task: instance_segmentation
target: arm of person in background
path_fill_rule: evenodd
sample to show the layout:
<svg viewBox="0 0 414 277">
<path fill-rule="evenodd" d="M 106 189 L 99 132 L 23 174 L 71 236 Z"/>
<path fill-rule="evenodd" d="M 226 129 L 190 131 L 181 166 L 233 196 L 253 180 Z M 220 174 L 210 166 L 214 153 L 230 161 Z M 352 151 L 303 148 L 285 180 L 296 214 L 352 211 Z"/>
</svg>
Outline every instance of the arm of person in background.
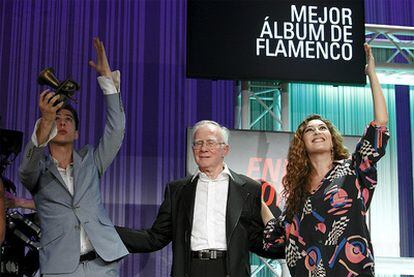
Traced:
<svg viewBox="0 0 414 277">
<path fill-rule="evenodd" d="M 269 207 L 262 201 L 261 208 L 261 215 L 264 226 L 265 225 L 272 219 L 276 219 L 275 218 Z"/>
<path fill-rule="evenodd" d="M 4 188 L 3 183 L 1 177 L 0 178 L 0 245 L 2 244 L 5 238 L 5 205 L 4 192 Z"/>
<path fill-rule="evenodd" d="M 95 162 L 98 167 L 99 173 L 101 175 L 105 172 L 106 168 L 110 165 L 118 152 L 121 146 L 124 137 L 125 129 L 125 115 L 120 95 L 120 71 L 111 72 L 103 43 L 98 38 L 94 38 L 93 42 L 95 51 L 97 56 L 97 62 L 89 61 L 89 65 L 99 74 L 98 81 L 100 86 L 103 91 L 106 104 L 106 121 L 103 135 L 94 153 Z"/>
<path fill-rule="evenodd" d="M 263 234 L 265 225 L 261 217 L 262 211 L 262 204 L 267 205 L 262 202 L 261 189 L 256 198 L 253 209 L 254 210 L 253 214 L 254 214 L 250 227 L 252 229 L 250 239 L 251 244 L 250 251 L 260 256 L 267 258 L 276 259 L 280 259 L 284 258 L 285 254 L 284 248 L 284 244 L 275 245 L 271 248 L 265 248 L 265 242 L 263 239 Z M 273 215 L 270 209 L 266 206 L 267 210 L 267 216 L 273 218 Z"/>
<path fill-rule="evenodd" d="M 264 246 L 263 246 L 266 251 L 275 251 L 275 250 L 284 252 L 285 244 L 285 231 L 283 225 L 283 217 L 275 218 L 268 206 L 262 201 L 261 211 L 261 215 L 264 225 L 265 223 L 265 228 L 263 234 L 263 242 Z"/>
<path fill-rule="evenodd" d="M 11 193 L 6 191 L 4 199 L 5 199 L 5 208 L 9 209 L 10 208 L 20 208 L 27 209 L 36 210 L 35 204 L 33 200 L 31 199 L 21 198 L 17 197 Z"/>
<path fill-rule="evenodd" d="M 375 70 L 375 60 L 372 51 L 371 47 L 366 43 L 364 45 L 366 56 L 367 63 L 366 65 L 365 72 L 369 78 L 372 95 L 374 108 L 374 121 L 376 126 L 386 126 L 388 122 L 388 114 L 384 95 Z"/>
</svg>

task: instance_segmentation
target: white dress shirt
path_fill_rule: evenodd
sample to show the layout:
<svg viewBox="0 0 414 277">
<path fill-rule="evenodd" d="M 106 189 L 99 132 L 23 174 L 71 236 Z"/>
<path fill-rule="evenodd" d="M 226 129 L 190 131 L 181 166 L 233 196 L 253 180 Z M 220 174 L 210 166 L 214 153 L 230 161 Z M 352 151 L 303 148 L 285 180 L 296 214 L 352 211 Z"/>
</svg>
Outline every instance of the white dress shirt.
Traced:
<svg viewBox="0 0 414 277">
<path fill-rule="evenodd" d="M 100 87 L 105 95 L 115 94 L 120 92 L 120 73 L 121 72 L 117 71 L 112 72 L 112 77 L 101 76 L 97 77 Z M 73 163 L 71 164 L 65 169 L 58 166 L 58 161 L 52 157 L 53 160 L 67 188 L 72 196 L 74 195 L 73 170 Z M 40 123 L 40 119 L 37 119 L 35 126 L 34 131 L 31 138 L 33 143 L 36 147 L 45 147 L 57 134 L 57 127 L 54 121 L 53 126 L 47 141 L 41 145 L 38 144 L 36 133 Z M 80 231 L 80 253 L 81 255 L 91 251 L 94 249 L 82 225 L 81 224 Z"/>
<path fill-rule="evenodd" d="M 207 175 L 197 170 L 192 179 L 199 176 L 197 184 L 194 208 L 193 225 L 191 235 L 191 251 L 197 251 L 206 249 L 227 250 L 226 233 L 226 215 L 228 192 L 229 182 L 229 178 L 233 178 L 226 164 L 224 164 L 224 169 L 214 180 L 210 179 Z"/>
</svg>

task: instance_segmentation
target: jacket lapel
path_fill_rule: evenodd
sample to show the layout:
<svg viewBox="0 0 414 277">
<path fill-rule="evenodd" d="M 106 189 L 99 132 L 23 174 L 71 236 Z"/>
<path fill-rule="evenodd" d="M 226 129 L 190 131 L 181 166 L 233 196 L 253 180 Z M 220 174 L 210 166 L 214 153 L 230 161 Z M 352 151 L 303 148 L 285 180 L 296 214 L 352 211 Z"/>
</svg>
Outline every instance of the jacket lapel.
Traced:
<svg viewBox="0 0 414 277">
<path fill-rule="evenodd" d="M 230 176 L 229 183 L 228 196 L 226 216 L 226 229 L 227 245 L 229 246 L 232 235 L 235 228 L 240 218 L 244 203 L 247 198 L 249 193 L 243 189 L 244 182 L 235 172 L 231 171 L 232 177 L 233 175 L 234 181 Z"/>
<path fill-rule="evenodd" d="M 77 186 L 76 188 L 77 183 L 76 181 L 78 178 L 79 173 L 79 169 L 81 166 L 82 159 L 79 154 L 75 151 L 73 151 L 73 175 L 74 191 L 74 195 L 77 190 Z"/>
<path fill-rule="evenodd" d="M 184 204 L 183 206 L 186 219 L 187 220 L 190 227 L 190 231 L 191 231 L 193 222 L 193 218 L 194 208 L 196 189 L 198 180 L 198 176 L 191 181 L 191 178 L 185 186 L 184 184 L 182 195 Z"/>
<path fill-rule="evenodd" d="M 229 245 L 230 240 L 234 230 L 240 218 L 244 203 L 247 198 L 249 193 L 243 189 L 245 182 L 234 172 L 230 170 L 234 180 L 230 176 L 229 183 L 228 198 L 226 212 L 226 230 L 227 244 Z M 191 181 L 191 178 L 188 182 L 183 188 L 182 196 L 183 198 L 183 206 L 186 219 L 190 227 L 190 233 L 192 229 L 194 209 L 196 189 L 198 180 L 198 176 Z"/>
<path fill-rule="evenodd" d="M 67 187 L 53 160 L 53 159 L 50 155 L 47 159 L 47 165 L 46 167 L 58 181 L 60 184 L 68 193 L 70 196 L 70 192 Z"/>
<path fill-rule="evenodd" d="M 86 170 L 82 170 L 85 166 L 85 164 L 89 157 L 87 156 L 91 153 L 84 149 L 83 149 L 79 151 L 81 152 L 73 151 L 73 172 L 74 194 L 74 198 L 73 203 L 76 204 L 78 203 L 84 194 L 87 189 L 87 186 L 82 186 L 83 183 L 89 183 L 91 177 L 87 175 L 91 173 Z"/>
</svg>

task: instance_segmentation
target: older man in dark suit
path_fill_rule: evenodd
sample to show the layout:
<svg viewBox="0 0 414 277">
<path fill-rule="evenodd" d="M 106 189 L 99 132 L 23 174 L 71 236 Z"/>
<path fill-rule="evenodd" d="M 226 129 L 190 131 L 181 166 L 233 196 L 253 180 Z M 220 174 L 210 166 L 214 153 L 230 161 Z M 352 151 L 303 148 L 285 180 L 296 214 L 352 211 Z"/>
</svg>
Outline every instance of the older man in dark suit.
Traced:
<svg viewBox="0 0 414 277">
<path fill-rule="evenodd" d="M 250 275 L 249 251 L 268 257 L 279 258 L 283 256 L 283 249 L 277 249 L 272 253 L 263 252 L 262 241 L 263 226 L 260 215 L 261 203 L 260 185 L 252 179 L 234 172 L 224 163 L 224 158 L 229 152 L 228 138 L 229 134 L 228 130 L 213 121 L 200 121 L 193 127 L 193 155 L 198 168 L 195 174 L 184 179 L 171 182 L 166 187 L 164 200 L 160 207 L 158 215 L 152 227 L 147 230 L 135 230 L 117 227 L 117 231 L 130 252 L 149 252 L 161 249 L 172 241 L 173 245 L 173 260 L 171 276 L 232 276 L 241 277 Z"/>
</svg>

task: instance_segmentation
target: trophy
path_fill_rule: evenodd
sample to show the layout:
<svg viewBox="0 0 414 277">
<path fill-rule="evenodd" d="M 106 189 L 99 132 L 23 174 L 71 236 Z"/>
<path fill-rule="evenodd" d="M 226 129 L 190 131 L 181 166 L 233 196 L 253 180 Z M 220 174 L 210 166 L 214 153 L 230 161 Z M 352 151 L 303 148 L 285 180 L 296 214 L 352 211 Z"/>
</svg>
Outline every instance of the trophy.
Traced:
<svg viewBox="0 0 414 277">
<path fill-rule="evenodd" d="M 54 69 L 50 67 L 41 71 L 37 80 L 38 84 L 45 85 L 49 86 L 55 90 L 55 95 L 60 95 L 60 99 L 54 104 L 56 105 L 62 101 L 66 103 L 70 100 L 77 102 L 73 97 L 74 93 L 81 87 L 76 82 L 70 79 L 66 79 L 65 81 L 61 82 L 58 80 L 54 74 Z"/>
</svg>

